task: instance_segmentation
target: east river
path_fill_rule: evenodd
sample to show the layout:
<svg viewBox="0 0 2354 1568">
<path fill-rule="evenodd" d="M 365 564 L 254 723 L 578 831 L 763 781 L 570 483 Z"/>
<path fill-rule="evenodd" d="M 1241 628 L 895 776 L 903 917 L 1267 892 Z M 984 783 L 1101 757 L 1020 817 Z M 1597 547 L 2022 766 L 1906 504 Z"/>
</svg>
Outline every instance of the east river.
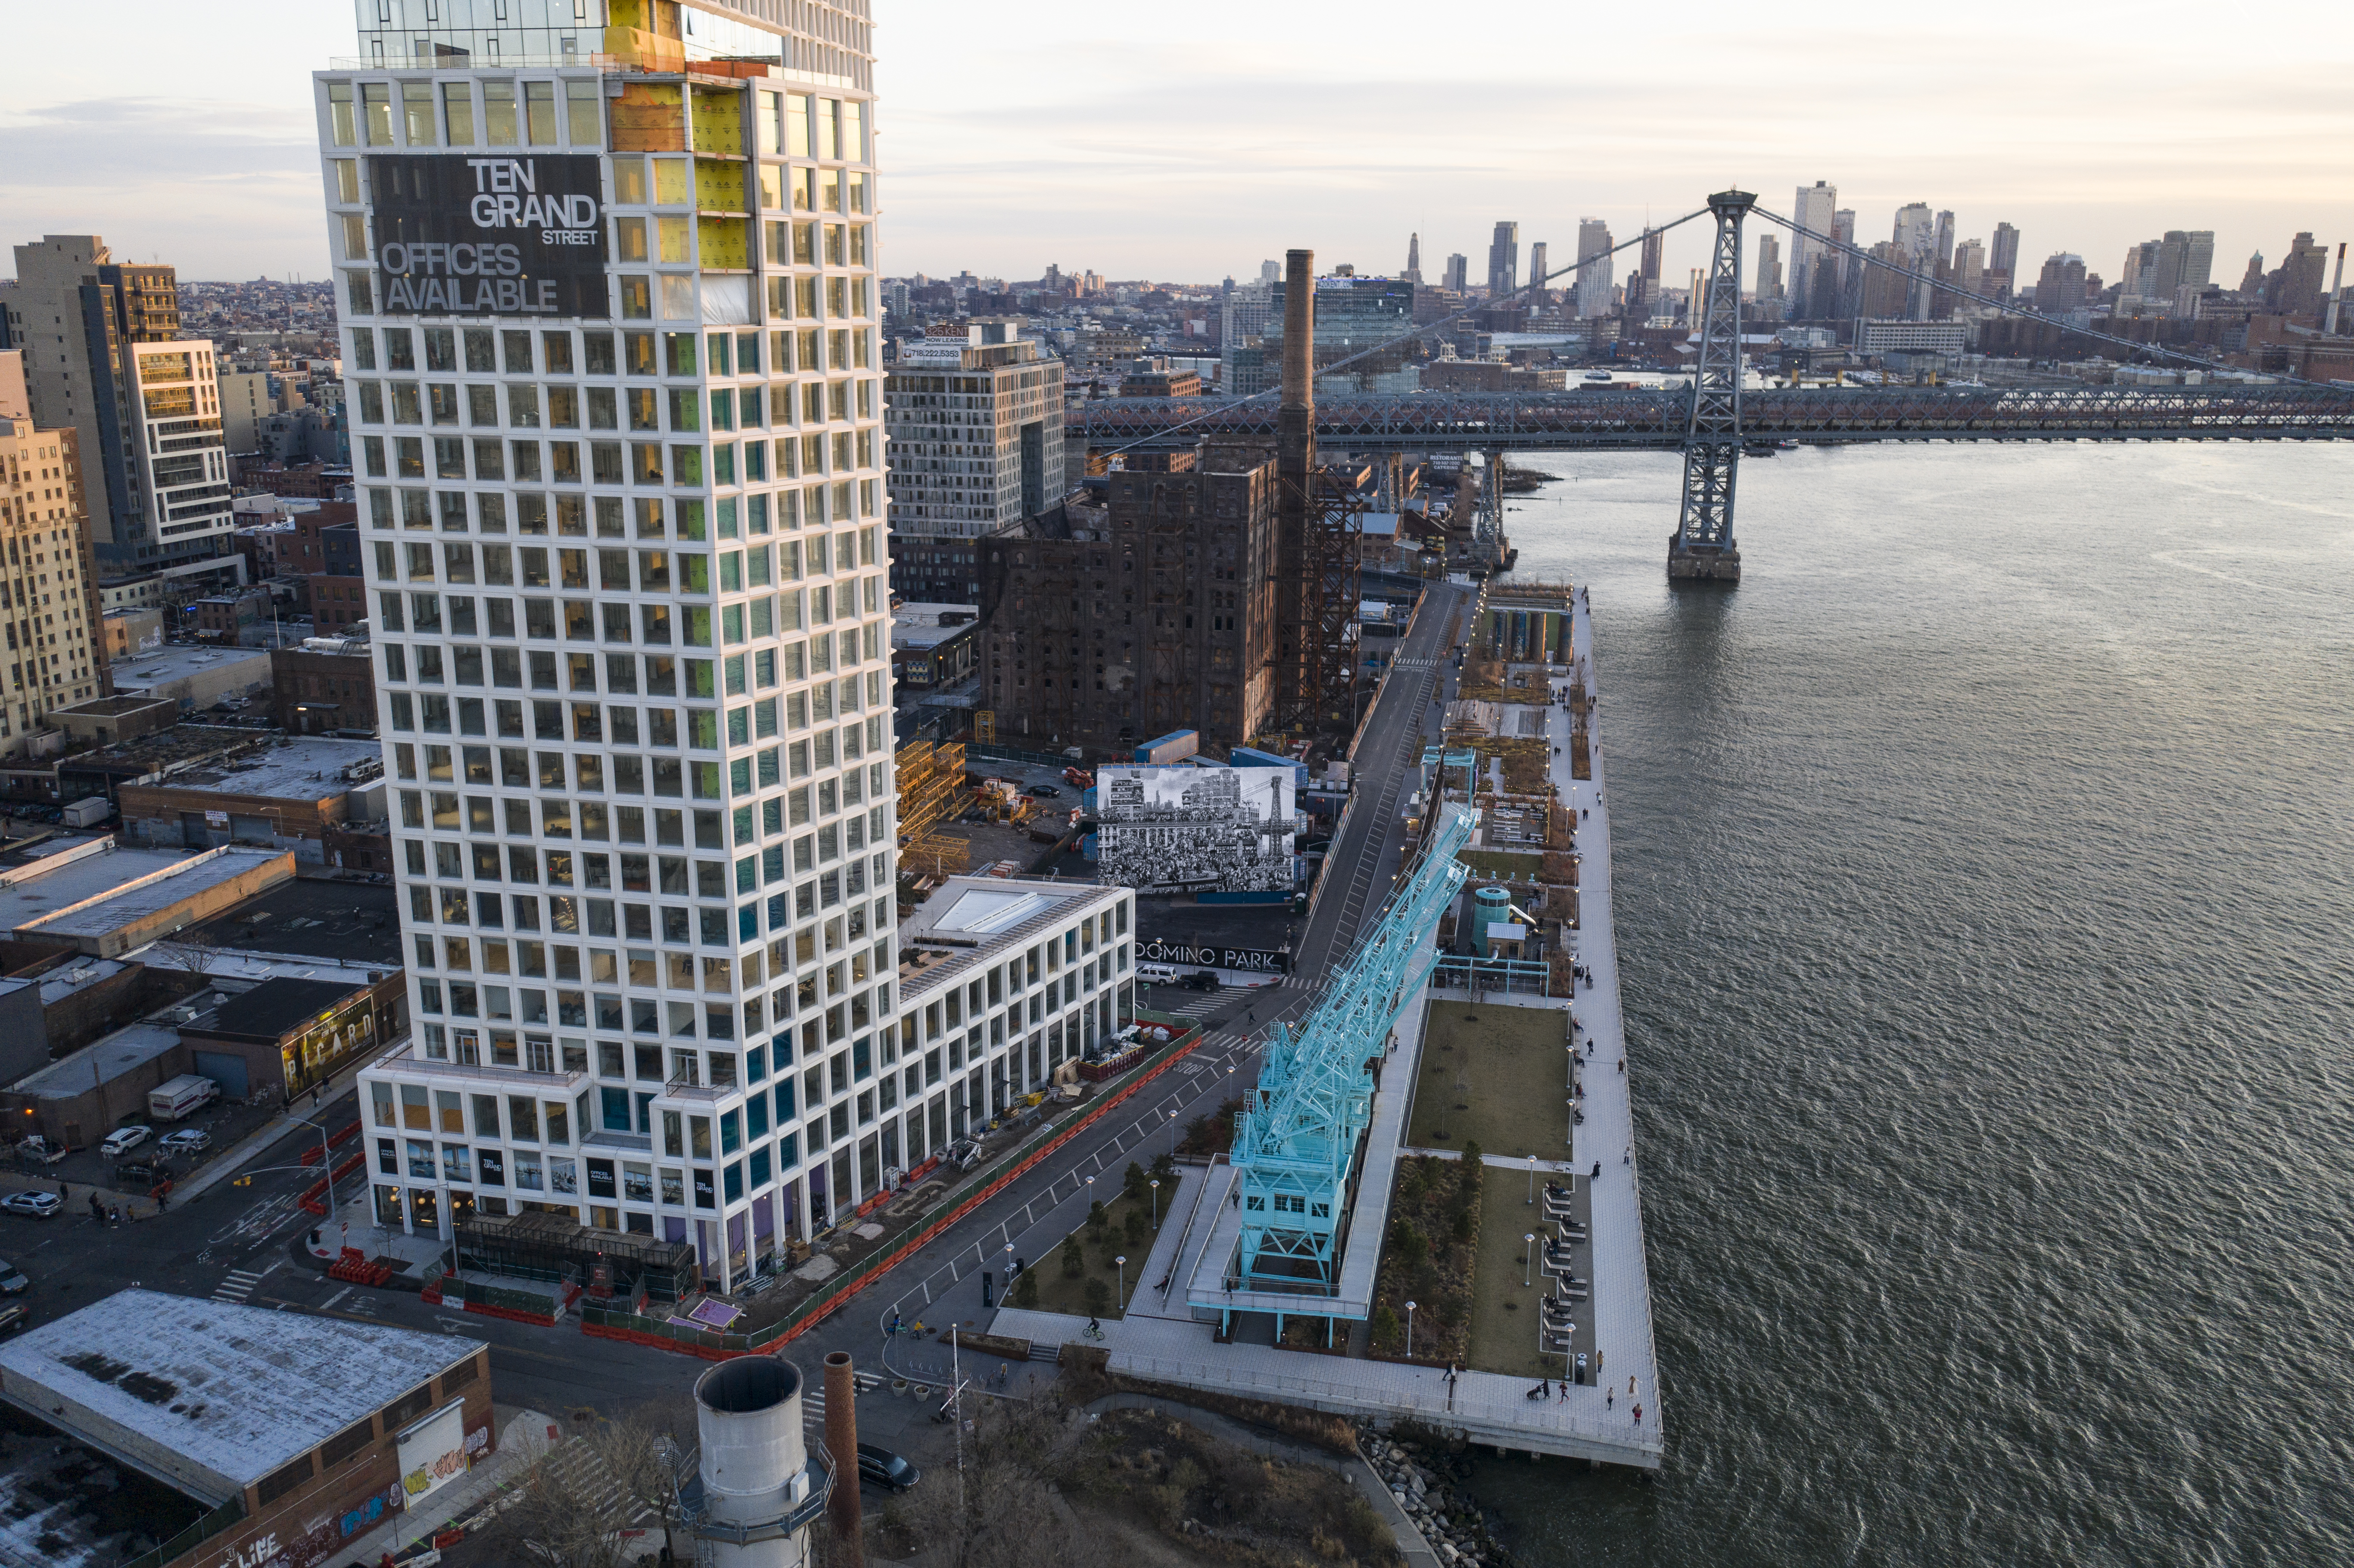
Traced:
<svg viewBox="0 0 2354 1568">
<path fill-rule="evenodd" d="M 1531 1564 L 2310 1564 L 2354 1562 L 2354 446 L 1988 446 L 1796 451 L 1743 464 L 1737 524 L 1747 576 L 1735 592 L 1670 592 L 1662 572 L 1679 474 L 1671 455 L 1539 454 L 1524 461 L 1561 478 L 1508 514 L 1521 576 L 1591 584 L 1645 1216 L 1670 1453 L 1656 1478 L 1487 1457 L 1473 1484 Z"/>
</svg>

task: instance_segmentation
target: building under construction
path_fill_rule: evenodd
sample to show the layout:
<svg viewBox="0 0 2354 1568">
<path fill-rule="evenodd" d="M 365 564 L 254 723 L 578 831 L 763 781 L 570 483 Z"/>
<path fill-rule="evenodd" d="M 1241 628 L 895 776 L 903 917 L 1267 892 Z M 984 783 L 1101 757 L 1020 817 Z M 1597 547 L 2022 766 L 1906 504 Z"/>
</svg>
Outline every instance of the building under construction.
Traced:
<svg viewBox="0 0 2354 1568">
<path fill-rule="evenodd" d="M 1315 284 L 1312 252 L 1294 249 L 1287 260 L 1281 420 L 1277 446 L 1204 440 L 1193 452 L 1110 473 L 1105 511 L 1068 504 L 983 542 L 982 702 L 1000 738 L 1013 744 L 1119 748 L 1176 728 L 1195 728 L 1213 752 L 1273 736 L 1345 735 L 1353 721 L 1360 662 L 1355 643 L 1364 496 L 1360 486 L 1318 462 L 1314 435 Z"/>
</svg>

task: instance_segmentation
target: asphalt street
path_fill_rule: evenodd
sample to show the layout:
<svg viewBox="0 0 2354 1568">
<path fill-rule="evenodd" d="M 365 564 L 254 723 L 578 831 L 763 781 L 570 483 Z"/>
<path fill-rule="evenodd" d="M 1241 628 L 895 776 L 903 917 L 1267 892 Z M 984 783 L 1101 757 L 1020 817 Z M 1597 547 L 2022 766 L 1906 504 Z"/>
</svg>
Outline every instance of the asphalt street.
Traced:
<svg viewBox="0 0 2354 1568">
<path fill-rule="evenodd" d="M 857 1295 L 785 1352 L 809 1371 L 832 1350 L 928 1381 L 946 1378 L 948 1346 L 885 1334 L 894 1314 L 935 1330 L 981 1319 L 981 1274 L 1002 1286 L 1009 1253 L 1036 1262 L 1083 1221 L 1096 1184 L 1109 1196 L 1129 1160 L 1149 1164 L 1194 1117 L 1208 1114 L 1255 1081 L 1261 1038 L 1274 1021 L 1300 1018 L 1315 1005 L 1323 975 L 1384 906 L 1401 861 L 1400 810 L 1416 786 L 1420 751 L 1438 732 L 1438 708 L 1454 683 L 1446 631 L 1474 590 L 1434 584 L 1364 726 L 1352 768 L 1360 793 L 1334 845 L 1299 942 L 1296 972 L 1279 988 L 1221 992 L 1204 1044 L 1045 1162 Z M 688 1388 L 704 1364 L 682 1355 L 585 1337 L 572 1324 L 546 1330 L 428 1306 L 414 1292 L 356 1287 L 329 1279 L 297 1258 L 295 1245 L 313 1222 L 296 1199 L 319 1173 L 296 1162 L 317 1134 L 299 1128 L 249 1160 L 249 1186 L 224 1181 L 198 1198 L 147 1221 L 108 1227 L 71 1207 L 54 1220 L 0 1215 L 0 1253 L 33 1281 L 22 1301 L 36 1324 L 132 1285 L 256 1306 L 462 1335 L 490 1343 L 498 1401 L 557 1414 L 591 1407 L 606 1414 Z M 350 1093 L 313 1115 L 335 1127 L 358 1114 Z M 1019 1393 L 1047 1368 L 1005 1368 L 1006 1393 Z M 987 1363 L 963 1369 L 986 1383 L 1000 1369 Z"/>
</svg>

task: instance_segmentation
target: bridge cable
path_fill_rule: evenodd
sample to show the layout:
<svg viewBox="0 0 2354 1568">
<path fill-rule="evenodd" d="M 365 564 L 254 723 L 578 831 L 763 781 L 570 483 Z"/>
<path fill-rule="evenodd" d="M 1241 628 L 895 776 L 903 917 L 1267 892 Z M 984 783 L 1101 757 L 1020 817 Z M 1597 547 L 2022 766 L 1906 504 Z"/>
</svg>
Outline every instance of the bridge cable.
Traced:
<svg viewBox="0 0 2354 1568">
<path fill-rule="evenodd" d="M 2208 370 L 2234 368 L 2182 351 L 2129 339 L 2091 328 L 2073 326 L 2064 321 L 2017 304 L 1962 289 L 1932 274 L 1893 264 L 1854 245 L 1819 233 L 1760 206 L 1752 207 L 1756 216 L 1786 227 L 1796 235 L 1812 238 L 1869 264 L 1930 285 L 1935 290 L 1995 308 L 2009 314 L 2052 325 L 2061 330 L 2144 353 L 2166 355 Z M 2296 385 L 2338 392 L 2344 388 L 2280 372 L 2253 373 Z"/>
<path fill-rule="evenodd" d="M 1447 317 L 1423 324 L 1322 367 L 1311 366 L 1311 376 L 1332 373 L 1403 343 L 1419 339 L 1481 310 L 1490 309 L 1543 288 L 1551 280 L 1595 264 L 1685 223 L 1712 215 L 1705 207 L 1660 225 L 1648 227 L 1635 237 L 1607 249 L 1554 270 L 1504 296 L 1472 304 Z M 1283 389 L 1278 386 L 1252 394 L 1220 400 L 1214 408 L 1100 453 L 1108 459 L 1150 442 L 1161 442 L 1171 435 L 1206 419 L 1220 417 L 1254 401 L 1280 395 Z"/>
</svg>

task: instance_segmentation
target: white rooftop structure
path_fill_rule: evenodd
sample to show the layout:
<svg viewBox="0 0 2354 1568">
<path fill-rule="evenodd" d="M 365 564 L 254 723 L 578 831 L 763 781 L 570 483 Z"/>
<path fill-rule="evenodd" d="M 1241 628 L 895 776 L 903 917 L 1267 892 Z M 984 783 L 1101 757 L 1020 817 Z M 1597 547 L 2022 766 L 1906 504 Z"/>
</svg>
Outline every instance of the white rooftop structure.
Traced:
<svg viewBox="0 0 2354 1568">
<path fill-rule="evenodd" d="M 193 855 L 175 855 L 164 852 L 123 850 L 75 862 L 63 874 L 42 878 L 24 889 L 10 887 L 8 894 L 21 894 L 26 907 L 42 910 L 37 916 L 11 919 L 5 928 L 53 938 L 101 938 L 216 887 L 288 858 L 288 852 L 239 846 L 225 846 Z M 83 885 L 96 879 L 101 884 L 84 898 L 68 903 L 61 895 L 71 885 Z M 0 895 L 0 909 L 7 908 L 7 895 Z"/>
<path fill-rule="evenodd" d="M 151 875 L 170 872 L 188 862 L 186 854 L 113 846 L 111 841 L 95 840 L 0 874 L 0 931 L 14 932 Z"/>
<path fill-rule="evenodd" d="M 270 679 L 268 650 L 173 644 L 114 663 L 111 673 L 117 695 L 142 694 L 170 683 L 231 666 L 258 662 L 252 671 L 239 673 L 255 683 Z"/>
<path fill-rule="evenodd" d="M 0 1345 L 0 1395 L 75 1436 L 210 1503 L 220 1503 L 484 1348 L 481 1340 L 129 1288 Z"/>
</svg>

